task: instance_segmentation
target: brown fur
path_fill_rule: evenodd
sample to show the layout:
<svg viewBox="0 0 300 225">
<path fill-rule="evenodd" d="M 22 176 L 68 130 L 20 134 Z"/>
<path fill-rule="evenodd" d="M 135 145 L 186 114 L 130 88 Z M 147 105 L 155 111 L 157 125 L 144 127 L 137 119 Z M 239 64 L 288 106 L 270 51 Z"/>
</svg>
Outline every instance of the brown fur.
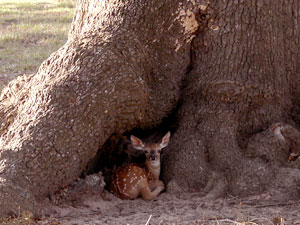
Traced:
<svg viewBox="0 0 300 225">
<path fill-rule="evenodd" d="M 136 165 L 129 165 L 118 168 L 114 173 L 112 177 L 112 181 L 108 189 L 122 199 L 134 199 L 141 195 L 144 200 L 151 200 L 155 198 L 165 188 L 163 182 L 159 180 L 160 170 L 160 153 L 161 149 L 167 146 L 169 141 L 170 135 L 169 131 L 163 138 L 161 142 L 159 143 L 144 144 L 141 140 L 134 136 L 131 136 L 131 141 L 134 148 L 144 151 L 146 155 L 145 167 L 141 167 Z"/>
</svg>

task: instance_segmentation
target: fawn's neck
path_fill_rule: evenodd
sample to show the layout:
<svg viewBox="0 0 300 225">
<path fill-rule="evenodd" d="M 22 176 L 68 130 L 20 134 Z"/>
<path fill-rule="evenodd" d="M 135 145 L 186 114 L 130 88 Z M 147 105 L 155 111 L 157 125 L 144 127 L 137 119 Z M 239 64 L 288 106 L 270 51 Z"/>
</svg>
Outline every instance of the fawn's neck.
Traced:
<svg viewBox="0 0 300 225">
<path fill-rule="evenodd" d="M 154 164 L 152 163 L 148 160 L 146 160 L 145 165 L 146 165 L 146 169 L 154 175 L 156 179 L 159 179 L 160 173 L 160 161 L 158 161 Z"/>
</svg>

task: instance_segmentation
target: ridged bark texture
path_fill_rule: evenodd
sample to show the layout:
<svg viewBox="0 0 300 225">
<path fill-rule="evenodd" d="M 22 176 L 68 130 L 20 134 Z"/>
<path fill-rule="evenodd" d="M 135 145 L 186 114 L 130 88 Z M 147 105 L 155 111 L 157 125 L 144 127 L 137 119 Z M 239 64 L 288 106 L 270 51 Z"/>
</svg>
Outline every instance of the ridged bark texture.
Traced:
<svg viewBox="0 0 300 225">
<path fill-rule="evenodd" d="M 299 112 L 296 102 L 299 102 L 300 54 L 300 17 L 299 12 L 300 6 L 298 1 L 278 1 L 246 0 L 244 1 L 209 1 L 207 8 L 201 14 L 202 22 L 200 27 L 201 31 L 193 41 L 192 46 L 193 50 L 192 69 L 186 79 L 186 85 L 182 98 L 182 105 L 178 113 L 179 126 L 173 138 L 164 160 L 163 175 L 168 182 L 173 181 L 182 187 L 209 191 L 208 197 L 217 197 L 223 195 L 227 192 L 237 195 L 259 194 L 272 188 L 271 193 L 279 192 L 286 197 L 295 198 L 299 197 L 300 168 L 299 161 L 288 161 L 289 155 L 292 151 L 299 152 L 296 148 L 290 147 L 292 142 L 296 143 L 299 136 L 298 130 L 293 130 L 289 134 L 285 133 L 285 141 L 281 142 L 275 134 L 273 129 L 276 122 L 281 122 L 282 132 L 286 130 L 286 123 L 299 128 L 298 118 Z"/>
<path fill-rule="evenodd" d="M 54 192 L 61 186 L 69 184 L 83 172 L 89 160 L 93 158 L 97 151 L 112 134 L 121 134 L 135 127 L 148 127 L 157 125 L 169 114 L 176 105 L 180 94 L 180 87 L 190 61 L 190 45 L 193 34 L 198 28 L 194 15 L 198 9 L 196 1 L 125 1 L 119 0 L 101 1 L 79 0 L 67 43 L 47 59 L 40 67 L 37 74 L 21 77 L 11 82 L 1 95 L 0 106 L 0 206 L 0 215 L 27 209 L 36 212 L 40 211 L 38 202 Z"/>
</svg>

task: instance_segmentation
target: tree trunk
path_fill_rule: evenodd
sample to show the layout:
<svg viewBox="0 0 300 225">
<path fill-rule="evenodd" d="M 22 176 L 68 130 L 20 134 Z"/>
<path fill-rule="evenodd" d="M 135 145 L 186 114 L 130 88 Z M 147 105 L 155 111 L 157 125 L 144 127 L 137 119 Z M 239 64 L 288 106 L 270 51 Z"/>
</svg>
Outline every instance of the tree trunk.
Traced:
<svg viewBox="0 0 300 225">
<path fill-rule="evenodd" d="M 300 123 L 298 105 L 299 89 L 297 83 L 299 79 L 299 3 L 294 1 L 279 1 L 275 4 L 257 0 L 234 2 L 194 0 L 186 1 L 175 0 L 155 1 L 123 1 L 119 0 L 99 1 L 79 0 L 67 43 L 42 64 L 37 74 L 18 78 L 3 91 L 0 98 L 0 203 L 6 207 L 0 207 L 0 215 L 27 209 L 39 213 L 39 202 L 55 192 L 59 187 L 70 184 L 84 171 L 97 152 L 112 135 L 118 136 L 135 128 L 149 129 L 157 126 L 176 109 L 177 115 L 176 127 L 170 146 L 166 148 L 163 162 L 162 179 L 169 184 L 174 183 L 182 188 L 209 191 L 208 197 L 218 197 L 227 192 L 237 195 L 259 194 L 269 190 L 280 191 L 299 199 L 299 160 L 288 161 L 290 153 L 300 153 L 296 145 L 300 135 L 296 128 Z"/>
<path fill-rule="evenodd" d="M 179 186 L 193 188 L 198 190 L 205 187 L 210 193 L 209 197 L 217 197 L 227 192 L 238 195 L 258 194 L 273 187 L 294 198 L 299 197 L 299 162 L 288 162 L 289 155 L 292 151 L 299 152 L 296 148 L 291 148 L 291 143 L 297 141 L 300 132 L 283 123 L 299 126 L 297 106 L 299 97 L 299 59 L 300 54 L 299 43 L 299 2 L 289 1 L 277 1 L 275 5 L 271 2 L 253 0 L 236 2 L 228 1 L 211 1 L 206 11 L 202 16 L 208 19 L 207 23 L 200 34 L 193 40 L 192 70 L 187 77 L 182 99 L 182 105 L 178 113 L 179 127 L 175 134 L 164 163 L 164 177 L 169 181 L 174 179 Z M 270 127 L 276 122 L 283 122 L 279 125 L 286 133 L 284 137 L 285 141 L 281 142 Z"/>
<path fill-rule="evenodd" d="M 190 62 L 190 41 L 197 28 L 197 22 L 193 16 L 198 7 L 190 2 L 183 5 L 180 1 L 122 1 L 118 0 L 102 1 L 79 0 L 67 43 L 42 64 L 37 74 L 22 77 L 10 83 L 1 96 L 0 115 L 1 153 L 0 157 L 1 163 L 0 171 L 1 179 L 0 203 L 6 207 L 0 207 L 0 214 L 26 209 L 39 211 L 38 202 L 54 192 L 60 187 L 69 184 L 83 172 L 88 162 L 94 157 L 98 150 L 112 134 L 121 134 L 136 127 L 143 128 L 156 126 L 169 114 L 176 105 L 180 94 L 180 88 Z"/>
</svg>

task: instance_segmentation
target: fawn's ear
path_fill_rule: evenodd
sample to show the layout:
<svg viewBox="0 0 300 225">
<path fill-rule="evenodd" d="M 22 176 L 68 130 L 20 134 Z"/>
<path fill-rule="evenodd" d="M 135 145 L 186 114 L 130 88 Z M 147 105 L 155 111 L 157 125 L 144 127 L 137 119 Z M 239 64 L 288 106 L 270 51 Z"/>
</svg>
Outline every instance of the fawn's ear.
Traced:
<svg viewBox="0 0 300 225">
<path fill-rule="evenodd" d="M 160 147 L 161 149 L 166 147 L 169 143 L 170 137 L 170 130 L 162 139 L 161 144 L 160 142 Z"/>
<path fill-rule="evenodd" d="M 141 142 L 143 141 L 133 135 L 130 136 L 132 146 L 136 149 L 141 150 L 143 150 L 145 145 L 143 144 L 145 143 Z"/>
</svg>

